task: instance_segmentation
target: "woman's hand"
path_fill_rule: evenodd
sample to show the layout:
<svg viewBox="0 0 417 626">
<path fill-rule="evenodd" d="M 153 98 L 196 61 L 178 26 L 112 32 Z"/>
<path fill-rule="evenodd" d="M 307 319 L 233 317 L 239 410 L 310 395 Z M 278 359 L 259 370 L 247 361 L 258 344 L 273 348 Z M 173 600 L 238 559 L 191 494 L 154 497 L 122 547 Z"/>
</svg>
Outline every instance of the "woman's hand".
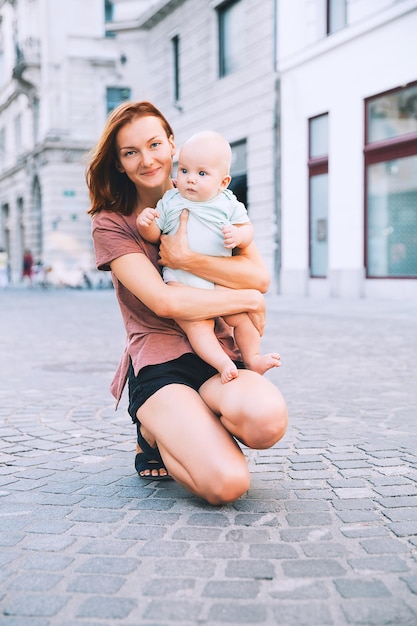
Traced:
<svg viewBox="0 0 417 626">
<path fill-rule="evenodd" d="M 171 268 L 188 271 L 216 284 L 233 289 L 255 289 L 265 293 L 269 287 L 270 279 L 269 273 L 254 242 L 250 244 L 242 250 L 236 249 L 238 254 L 228 257 L 203 255 L 189 249 L 187 233 L 188 210 L 184 209 L 180 216 L 180 223 L 176 235 L 161 235 L 160 252 L 160 264 Z"/>
<path fill-rule="evenodd" d="M 159 264 L 175 269 L 184 269 L 184 265 L 191 261 L 192 252 L 188 245 L 187 230 L 188 210 L 184 209 L 181 213 L 179 226 L 176 233 L 173 235 L 162 235 L 160 239 L 160 247 L 159 251 L 160 257 Z"/>
<path fill-rule="evenodd" d="M 259 309 L 254 312 L 248 312 L 248 316 L 255 327 L 258 331 L 260 336 L 263 336 L 266 320 L 266 307 L 264 299 L 262 295 L 259 300 Z"/>
</svg>

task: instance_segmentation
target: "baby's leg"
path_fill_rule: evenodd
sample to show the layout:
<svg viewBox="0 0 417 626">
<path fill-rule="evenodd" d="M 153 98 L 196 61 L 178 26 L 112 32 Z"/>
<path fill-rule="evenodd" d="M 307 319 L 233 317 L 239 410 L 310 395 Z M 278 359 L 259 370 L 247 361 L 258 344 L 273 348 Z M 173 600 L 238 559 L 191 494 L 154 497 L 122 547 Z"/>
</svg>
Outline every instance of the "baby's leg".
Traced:
<svg viewBox="0 0 417 626">
<path fill-rule="evenodd" d="M 214 367 L 220 373 L 222 383 L 226 383 L 237 377 L 238 373 L 237 367 L 224 351 L 218 341 L 214 331 L 214 320 L 210 319 L 206 320 L 192 322 L 177 319 L 176 322 L 186 333 L 190 343 L 196 353 L 205 361 Z"/>
<path fill-rule="evenodd" d="M 275 367 L 279 367 L 281 363 L 279 354 L 274 352 L 260 355 L 260 337 L 257 330 L 246 313 L 224 316 L 225 322 L 234 328 L 234 334 L 236 342 L 242 355 L 243 361 L 246 367 L 262 375 L 271 368 Z"/>
<path fill-rule="evenodd" d="M 177 324 L 183 329 L 187 336 L 192 347 L 198 356 L 217 370 L 220 374 L 222 383 L 229 382 L 238 376 L 238 371 L 236 366 L 233 362 L 223 350 L 214 332 L 214 320 L 210 319 L 192 322 L 187 320 L 176 319 Z M 168 285 L 179 287 L 183 286 L 180 282 L 168 281 Z"/>
</svg>

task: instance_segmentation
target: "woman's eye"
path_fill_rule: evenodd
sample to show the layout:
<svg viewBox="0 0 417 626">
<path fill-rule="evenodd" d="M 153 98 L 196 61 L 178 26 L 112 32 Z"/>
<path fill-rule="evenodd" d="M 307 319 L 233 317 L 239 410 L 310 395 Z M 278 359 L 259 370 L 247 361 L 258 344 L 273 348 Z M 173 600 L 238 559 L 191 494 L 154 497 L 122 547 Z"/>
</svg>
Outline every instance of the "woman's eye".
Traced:
<svg viewBox="0 0 417 626">
<path fill-rule="evenodd" d="M 123 156 L 126 157 L 133 156 L 131 155 L 135 154 L 135 151 L 134 150 L 128 150 L 130 151 L 126 151 Z"/>
<path fill-rule="evenodd" d="M 154 142 L 151 144 L 151 148 L 155 148 L 159 146 L 160 144 L 160 142 Z"/>
</svg>

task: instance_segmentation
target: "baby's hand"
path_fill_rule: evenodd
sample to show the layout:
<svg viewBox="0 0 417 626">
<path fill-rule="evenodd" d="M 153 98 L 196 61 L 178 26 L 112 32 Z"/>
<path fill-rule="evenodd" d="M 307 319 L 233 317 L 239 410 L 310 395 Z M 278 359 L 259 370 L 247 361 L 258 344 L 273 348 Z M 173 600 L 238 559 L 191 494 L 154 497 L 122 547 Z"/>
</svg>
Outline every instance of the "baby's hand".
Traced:
<svg viewBox="0 0 417 626">
<path fill-rule="evenodd" d="M 241 241 L 241 237 L 239 232 L 239 228 L 230 224 L 228 224 L 222 227 L 222 231 L 224 238 L 224 248 L 232 249 L 240 245 Z"/>
<path fill-rule="evenodd" d="M 154 222 L 155 218 L 159 218 L 160 216 L 159 212 L 155 209 L 150 207 L 146 207 L 138 216 L 136 222 L 138 227 L 148 227 Z"/>
</svg>

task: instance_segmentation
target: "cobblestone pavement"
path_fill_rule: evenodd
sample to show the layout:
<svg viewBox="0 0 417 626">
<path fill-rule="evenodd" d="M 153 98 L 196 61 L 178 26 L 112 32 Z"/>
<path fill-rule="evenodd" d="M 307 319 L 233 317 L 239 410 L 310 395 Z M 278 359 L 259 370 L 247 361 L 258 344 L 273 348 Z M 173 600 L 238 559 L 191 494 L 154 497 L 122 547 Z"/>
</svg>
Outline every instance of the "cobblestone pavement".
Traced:
<svg viewBox="0 0 417 626">
<path fill-rule="evenodd" d="M 126 397 L 116 412 L 108 387 L 125 339 L 113 291 L 9 290 L 0 293 L 0 626 L 167 626 L 228 625 L 270 626 L 417 625 L 417 365 L 417 305 L 409 302 L 268 299 L 268 325 L 263 348 L 279 348 L 284 365 L 268 376 L 281 387 L 289 406 L 290 424 L 286 438 L 270 451 L 246 451 L 254 478 L 248 494 L 232 505 L 213 508 L 174 485 L 140 481 L 134 470 L 134 430 L 126 411 Z"/>
</svg>

